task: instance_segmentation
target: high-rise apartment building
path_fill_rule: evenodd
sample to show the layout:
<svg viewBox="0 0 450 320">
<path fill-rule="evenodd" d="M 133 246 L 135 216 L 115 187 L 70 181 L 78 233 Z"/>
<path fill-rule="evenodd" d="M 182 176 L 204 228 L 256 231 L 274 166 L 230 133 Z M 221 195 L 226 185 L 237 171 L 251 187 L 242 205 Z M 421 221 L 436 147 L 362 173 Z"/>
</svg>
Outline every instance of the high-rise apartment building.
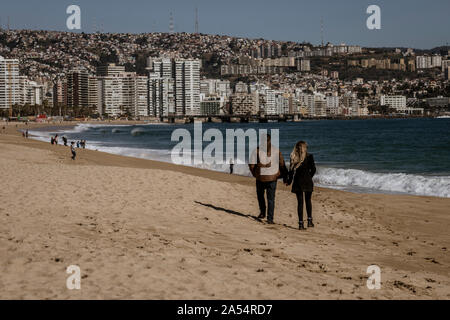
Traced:
<svg viewBox="0 0 450 320">
<path fill-rule="evenodd" d="M 12 110 L 12 106 L 16 104 L 20 104 L 19 89 L 19 61 L 16 59 L 6 59 L 0 55 L 0 109 L 7 110 Z"/>
<path fill-rule="evenodd" d="M 149 111 L 149 115 L 155 117 L 161 117 L 175 114 L 175 104 L 174 83 L 174 79 L 171 77 L 162 77 L 155 74 L 150 76 L 148 88 L 149 90 L 148 97 Z"/>
<path fill-rule="evenodd" d="M 133 104 L 134 110 L 131 114 L 136 117 L 145 117 L 149 116 L 148 101 L 148 78 L 145 76 L 141 76 L 134 74 L 130 79 L 130 80 L 134 86 L 133 90 L 134 98 Z"/>
<path fill-rule="evenodd" d="M 88 72 L 84 69 L 74 69 L 69 72 L 66 76 L 67 86 L 67 107 L 72 108 L 89 107 L 89 76 Z"/>
<path fill-rule="evenodd" d="M 432 57 L 428 56 L 416 56 L 416 68 L 419 69 L 425 69 L 432 68 L 433 64 L 432 63 Z"/>
<path fill-rule="evenodd" d="M 433 68 L 437 67 L 441 68 L 442 64 L 442 56 L 438 55 L 433 55 L 431 58 L 431 64 Z"/>
<path fill-rule="evenodd" d="M 99 102 L 98 81 L 97 77 L 92 75 L 91 74 L 88 78 L 88 106 L 92 111 L 96 110 L 100 115 L 102 113 L 101 106 Z"/>
<path fill-rule="evenodd" d="M 116 116 L 127 115 L 135 117 L 145 117 L 149 116 L 149 104 L 148 77 L 138 75 L 134 72 L 125 72 L 125 67 L 113 64 L 109 64 L 104 66 L 100 66 L 97 70 L 97 77 L 91 76 L 89 79 L 89 95 L 90 105 L 97 108 L 99 113 L 111 116 Z"/>
<path fill-rule="evenodd" d="M 125 66 L 120 66 L 113 63 L 111 63 L 97 67 L 97 76 L 108 76 L 117 75 L 122 73 L 125 72 Z"/>
<path fill-rule="evenodd" d="M 230 101 L 232 110 L 232 114 L 237 115 L 254 115 L 258 114 L 259 110 L 259 95 L 256 93 L 236 93 L 231 96 Z"/>
<path fill-rule="evenodd" d="M 264 102 L 265 103 L 260 103 L 260 108 L 261 106 L 263 112 L 268 115 L 273 115 L 277 114 L 277 105 L 276 98 L 277 92 L 274 90 L 265 90 L 261 95 L 263 96 L 260 102 Z"/>
<path fill-rule="evenodd" d="M 66 83 L 65 82 L 61 80 L 57 80 L 53 85 L 53 106 L 61 110 L 63 106 L 67 105 L 67 103 L 64 98 L 65 96 L 64 92 L 65 92 Z"/>
<path fill-rule="evenodd" d="M 136 117 L 145 117 L 149 115 L 148 110 L 148 91 L 147 87 L 148 81 L 147 77 L 143 76 L 139 76 L 133 72 L 123 72 L 108 76 L 98 77 L 97 86 L 99 100 L 97 105 L 101 106 L 102 113 L 112 116 L 118 116 L 127 114 Z"/>
<path fill-rule="evenodd" d="M 44 100 L 44 87 L 41 85 L 34 81 L 30 81 L 26 76 L 19 76 L 18 100 L 17 104 L 22 105 L 27 105 L 25 104 L 34 105 L 42 105 Z"/>
<path fill-rule="evenodd" d="M 200 72 L 201 62 L 197 59 L 176 59 L 164 58 L 153 58 L 149 60 L 150 65 L 147 70 L 151 70 L 149 77 L 149 106 L 150 114 L 154 116 L 162 116 L 170 114 L 174 114 L 180 116 L 186 115 L 191 116 L 196 115 L 200 115 Z"/>
<path fill-rule="evenodd" d="M 191 116 L 200 114 L 200 61 L 196 59 L 175 59 L 175 97 L 176 115 L 186 115 Z"/>
<path fill-rule="evenodd" d="M 153 64 L 152 69 L 152 73 L 159 75 L 160 77 L 167 78 L 172 78 L 174 77 L 173 68 L 173 63 L 172 59 L 168 58 L 160 58 L 158 59 L 153 59 L 152 62 Z"/>
</svg>

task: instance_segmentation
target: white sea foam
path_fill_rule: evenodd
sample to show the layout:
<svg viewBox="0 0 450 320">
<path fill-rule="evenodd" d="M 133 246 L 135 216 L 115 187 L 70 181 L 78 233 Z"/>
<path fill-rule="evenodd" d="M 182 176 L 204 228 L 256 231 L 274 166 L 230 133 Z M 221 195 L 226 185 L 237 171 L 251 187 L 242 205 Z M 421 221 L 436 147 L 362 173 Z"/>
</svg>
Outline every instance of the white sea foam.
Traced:
<svg viewBox="0 0 450 320">
<path fill-rule="evenodd" d="M 320 167 L 314 180 L 321 186 L 332 187 L 343 189 L 352 190 L 353 188 L 361 190 L 361 188 L 387 193 L 403 193 L 421 195 L 443 197 L 450 197 L 450 176 L 429 176 L 399 173 L 377 173 L 353 169 L 345 169 Z"/>
<path fill-rule="evenodd" d="M 344 169 L 324 167 L 318 166 L 318 171 L 314 179 L 315 183 L 320 186 L 357 192 L 401 193 L 419 195 L 442 197 L 450 198 L 450 176 L 428 176 L 400 173 L 376 173 L 367 171 L 352 169 Z M 127 156 L 160 161 L 171 163 L 170 150 L 156 150 L 133 148 L 111 147 L 95 147 L 92 143 L 90 148 L 105 152 Z M 230 168 L 230 164 L 206 164 L 196 165 L 196 167 L 214 171 L 225 172 L 229 172 Z M 235 159 L 234 174 L 246 176 L 251 176 L 250 172 L 247 165 L 238 164 Z"/>
</svg>

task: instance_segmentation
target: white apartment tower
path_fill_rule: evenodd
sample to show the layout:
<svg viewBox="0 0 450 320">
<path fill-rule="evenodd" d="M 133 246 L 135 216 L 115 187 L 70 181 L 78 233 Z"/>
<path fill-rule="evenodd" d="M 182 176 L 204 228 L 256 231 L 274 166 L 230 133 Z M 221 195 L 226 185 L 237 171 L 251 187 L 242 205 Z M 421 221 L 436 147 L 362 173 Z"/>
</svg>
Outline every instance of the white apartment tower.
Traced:
<svg viewBox="0 0 450 320">
<path fill-rule="evenodd" d="M 173 78 L 173 63 L 171 59 L 169 58 L 159 58 L 161 59 L 154 60 L 152 61 L 153 65 L 152 69 L 153 71 L 152 73 L 159 75 L 160 77 L 167 78 Z"/>
<path fill-rule="evenodd" d="M 11 108 L 15 104 L 20 104 L 19 93 L 19 61 L 16 59 L 6 59 L 0 56 L 0 109 L 7 110 Z"/>
<path fill-rule="evenodd" d="M 92 102 L 97 95 L 97 103 L 98 109 L 102 114 L 106 114 L 110 116 L 118 116 L 126 114 L 135 117 L 146 117 L 149 115 L 148 102 L 148 78 L 145 76 L 140 76 L 133 72 L 125 72 L 124 66 L 117 66 L 113 64 L 97 68 L 97 87 L 93 83 L 90 87 L 90 92 L 92 95 Z"/>
<path fill-rule="evenodd" d="M 175 97 L 176 115 L 186 115 L 191 116 L 200 114 L 200 61 L 196 59 L 178 60 L 178 58 L 175 62 Z"/>
</svg>

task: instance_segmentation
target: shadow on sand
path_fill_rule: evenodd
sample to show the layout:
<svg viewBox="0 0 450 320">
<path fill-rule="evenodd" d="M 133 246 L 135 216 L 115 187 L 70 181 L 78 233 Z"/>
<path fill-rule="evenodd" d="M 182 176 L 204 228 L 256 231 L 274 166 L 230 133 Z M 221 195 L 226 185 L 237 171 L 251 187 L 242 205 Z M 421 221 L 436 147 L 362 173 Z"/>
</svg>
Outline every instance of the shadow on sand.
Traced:
<svg viewBox="0 0 450 320">
<path fill-rule="evenodd" d="M 252 219 L 258 222 L 266 224 L 264 222 L 264 221 L 254 216 L 249 214 L 245 214 L 240 212 L 224 208 L 216 206 L 212 204 L 208 204 L 197 201 L 194 201 L 194 203 L 219 211 L 226 212 L 226 213 L 246 218 Z M 276 225 L 285 227 L 290 229 L 297 230 L 297 229 L 292 227 L 285 224 L 279 224 L 275 223 L 274 226 Z"/>
</svg>

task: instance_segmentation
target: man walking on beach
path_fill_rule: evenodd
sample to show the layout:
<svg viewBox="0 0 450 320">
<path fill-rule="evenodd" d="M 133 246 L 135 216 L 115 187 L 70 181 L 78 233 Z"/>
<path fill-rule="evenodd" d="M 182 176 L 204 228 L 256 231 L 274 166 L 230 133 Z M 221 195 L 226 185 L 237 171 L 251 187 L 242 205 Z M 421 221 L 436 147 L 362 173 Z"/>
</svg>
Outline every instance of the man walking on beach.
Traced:
<svg viewBox="0 0 450 320">
<path fill-rule="evenodd" d="M 76 153 L 74 145 L 75 144 L 72 140 L 70 148 L 71 150 L 72 156 L 72 160 L 75 160 L 76 156 Z"/>
<path fill-rule="evenodd" d="M 266 137 L 262 137 L 259 147 L 253 152 L 250 159 L 249 168 L 252 174 L 256 179 L 256 188 L 258 201 L 260 212 L 259 219 L 262 219 L 266 217 L 266 207 L 267 207 L 267 221 L 269 224 L 273 224 L 274 214 L 275 196 L 278 178 L 283 177 L 284 180 L 287 176 L 288 171 L 285 165 L 284 159 L 279 149 L 271 145 L 271 136 L 267 135 Z M 265 193 L 267 194 L 267 206 L 266 206 Z"/>
</svg>

